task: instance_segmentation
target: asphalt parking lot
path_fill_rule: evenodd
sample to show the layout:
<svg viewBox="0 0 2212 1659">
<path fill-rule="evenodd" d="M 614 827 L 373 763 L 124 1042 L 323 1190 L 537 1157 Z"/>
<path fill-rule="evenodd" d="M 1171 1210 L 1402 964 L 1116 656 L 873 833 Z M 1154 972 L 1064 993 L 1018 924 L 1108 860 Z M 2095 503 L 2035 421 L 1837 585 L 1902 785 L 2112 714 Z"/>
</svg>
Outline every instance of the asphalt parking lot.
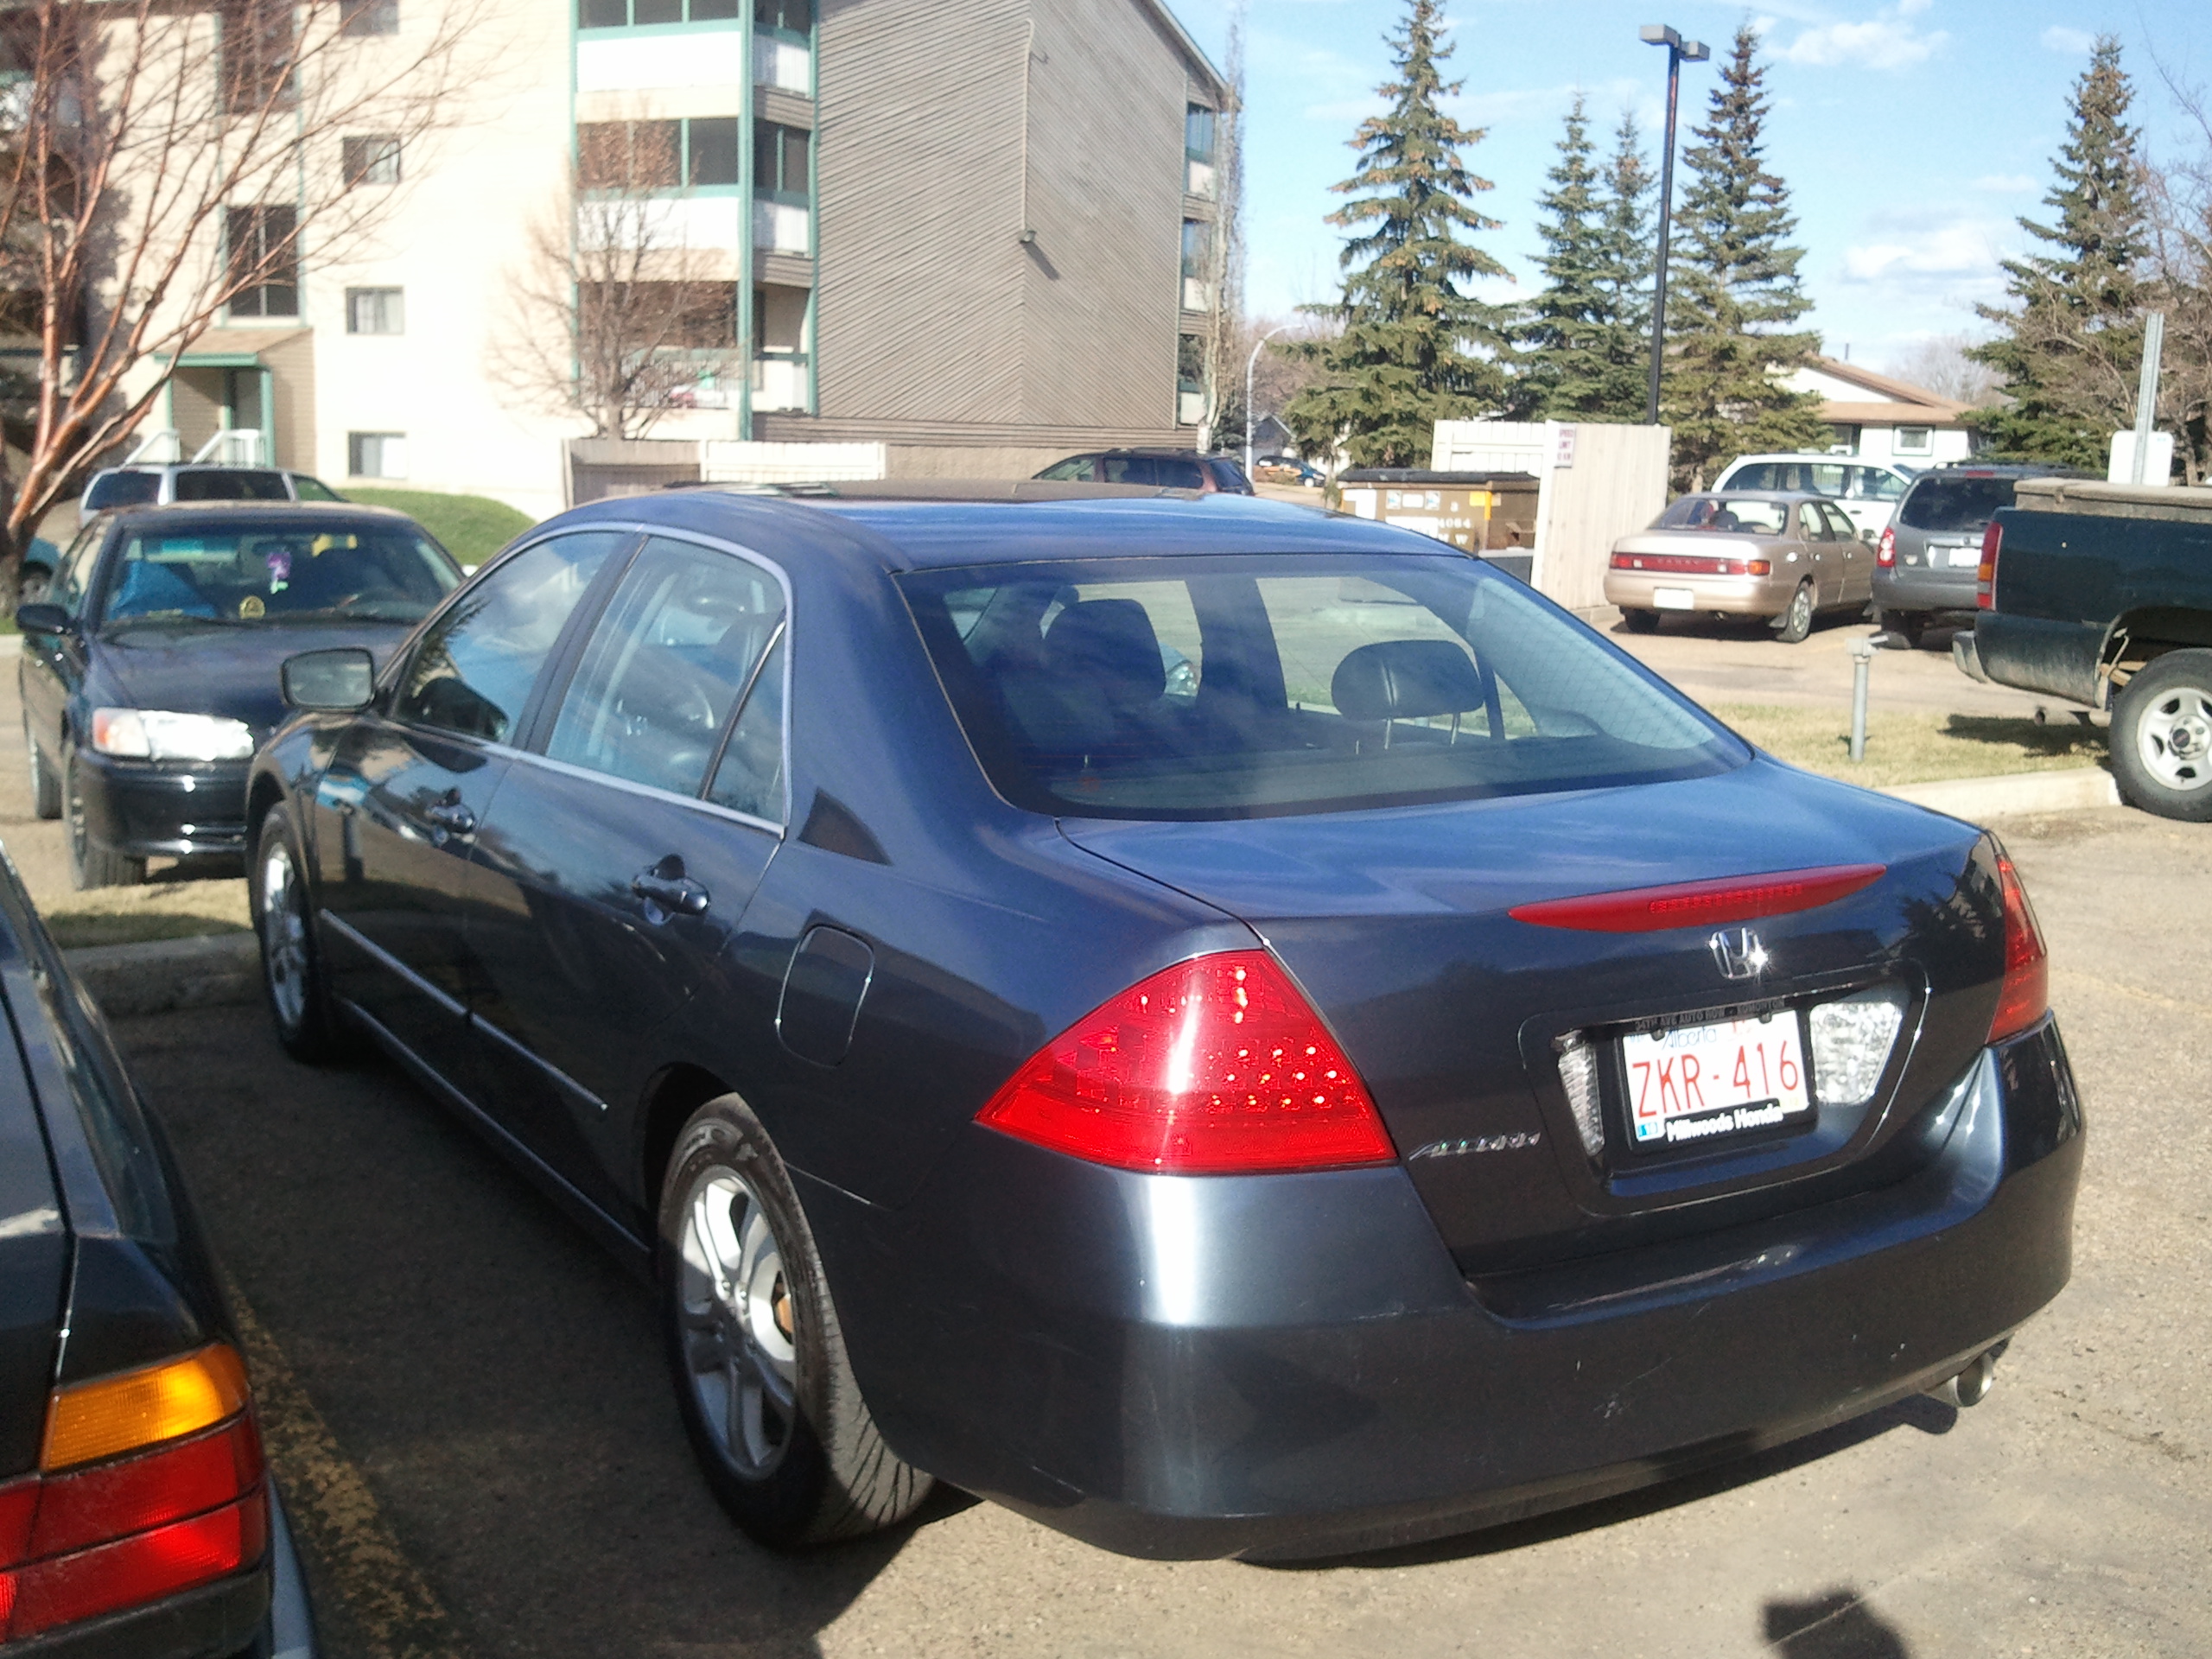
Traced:
<svg viewBox="0 0 2212 1659">
<path fill-rule="evenodd" d="M 257 1007 L 127 1020 L 120 1033 L 144 1087 L 165 1113 L 249 1318 L 275 1464 L 293 1496 L 334 1655 L 1067 1655 L 1459 1654 L 1713 1656 L 2196 1655 L 2212 1649 L 2212 1405 L 2204 1284 L 2212 1281 L 2212 1103 L 2191 1018 L 2212 955 L 2196 917 L 2212 902 L 2212 842 L 2203 833 L 2114 809 L 2009 826 L 2054 948 L 2054 993 L 2093 1116 L 2075 1284 L 2012 1344 L 1990 1400 L 1968 1414 L 1917 1400 L 1751 1464 L 1611 1503 L 1414 1551 L 1301 1568 L 1135 1562 L 1095 1552 L 991 1506 L 942 1493 L 918 1525 L 857 1547 L 791 1560 L 760 1552 L 726 1522 L 690 1469 L 643 1292 L 596 1247 L 417 1090 L 385 1065 L 309 1071 L 281 1055 Z"/>
</svg>

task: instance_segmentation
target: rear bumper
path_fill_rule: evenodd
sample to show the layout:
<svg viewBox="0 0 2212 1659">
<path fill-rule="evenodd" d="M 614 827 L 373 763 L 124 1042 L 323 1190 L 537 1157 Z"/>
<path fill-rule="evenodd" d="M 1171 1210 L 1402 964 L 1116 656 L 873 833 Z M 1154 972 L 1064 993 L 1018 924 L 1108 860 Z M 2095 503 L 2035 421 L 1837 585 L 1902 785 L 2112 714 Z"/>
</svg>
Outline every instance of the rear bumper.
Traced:
<svg viewBox="0 0 2212 1659">
<path fill-rule="evenodd" d="M 1078 1537 L 1128 1554 L 1166 1558 L 1315 1555 L 1417 1541 L 1605 1496 L 1791 1439 L 1937 1383 L 2044 1306 L 2067 1281 L 2082 1122 L 2063 1048 L 2050 1022 L 1980 1058 L 1927 1125 L 1934 1154 L 1897 1185 L 1702 1238 L 1471 1284 L 1459 1274 L 1401 1168 L 1263 1178 L 1169 1179 L 1106 1172 L 974 1129 L 907 1210 L 893 1216 L 802 1181 L 856 1370 L 879 1427 L 908 1460 Z"/>
<path fill-rule="evenodd" d="M 79 753 L 86 824 L 93 841 L 131 857 L 241 856 L 245 852 L 245 798 L 250 761 L 241 760 L 189 766 L 118 760 L 86 750 Z"/>
<path fill-rule="evenodd" d="M 1951 643 L 1951 650 L 1955 665 L 1970 678 L 1988 684 L 1989 679 L 1980 663 L 1974 632 L 1968 630 L 1955 634 Z"/>
<path fill-rule="evenodd" d="M 1781 614 L 1802 577 L 1795 567 L 1789 567 L 1789 575 L 1764 577 L 1681 575 L 1607 569 L 1602 589 L 1607 602 L 1623 609 L 1657 610 L 1683 614 L 1721 614 L 1764 618 Z M 1688 590 L 1694 601 L 1689 607 L 1660 605 L 1659 589 Z"/>
<path fill-rule="evenodd" d="M 1976 610 L 1976 587 L 1974 569 L 1946 570 L 1900 565 L 1890 568 L 1877 567 L 1872 581 L 1873 600 L 1878 608 L 1901 612 L 1967 615 Z"/>
</svg>

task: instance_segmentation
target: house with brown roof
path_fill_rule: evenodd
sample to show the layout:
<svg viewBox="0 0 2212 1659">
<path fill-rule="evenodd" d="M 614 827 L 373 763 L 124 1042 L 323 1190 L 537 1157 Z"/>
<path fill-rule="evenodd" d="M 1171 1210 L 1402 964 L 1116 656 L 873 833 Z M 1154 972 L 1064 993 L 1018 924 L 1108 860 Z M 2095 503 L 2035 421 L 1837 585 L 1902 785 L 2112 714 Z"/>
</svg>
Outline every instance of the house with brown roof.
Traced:
<svg viewBox="0 0 2212 1659">
<path fill-rule="evenodd" d="M 1821 417 L 1834 428 L 1831 452 L 1922 467 L 1964 459 L 1972 452 L 1971 435 L 1963 418 L 1969 406 L 1916 385 L 1873 372 L 1847 361 L 1816 355 L 1786 380 L 1791 389 L 1821 397 Z"/>
</svg>

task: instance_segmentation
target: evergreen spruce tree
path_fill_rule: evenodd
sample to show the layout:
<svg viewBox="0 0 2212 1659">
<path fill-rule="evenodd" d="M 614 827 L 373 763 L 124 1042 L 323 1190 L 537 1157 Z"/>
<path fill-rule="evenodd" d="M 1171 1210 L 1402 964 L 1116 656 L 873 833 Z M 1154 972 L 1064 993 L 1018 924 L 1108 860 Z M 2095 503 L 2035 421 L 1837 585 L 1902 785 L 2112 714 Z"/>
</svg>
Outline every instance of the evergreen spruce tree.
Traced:
<svg viewBox="0 0 2212 1659">
<path fill-rule="evenodd" d="M 1437 419 L 1479 417 L 1502 409 L 1507 396 L 1503 361 L 1510 353 L 1506 313 L 1469 296 L 1464 285 L 1473 278 L 1507 274 L 1494 258 L 1458 235 L 1494 230 L 1498 224 L 1470 205 L 1491 183 L 1469 172 L 1459 152 L 1484 137 L 1449 119 L 1438 106 L 1462 84 L 1443 81 L 1438 67 L 1451 51 L 1439 38 L 1439 0 L 1408 0 L 1402 32 L 1392 38 L 1399 74 L 1379 90 L 1392 105 L 1387 114 L 1364 121 L 1351 144 L 1361 156 L 1356 175 L 1333 188 L 1351 199 L 1328 222 L 1354 231 L 1341 256 L 1347 275 L 1340 300 L 1313 309 L 1341 325 L 1336 337 L 1293 348 L 1319 362 L 1322 378 L 1288 404 L 1282 415 L 1309 453 L 1322 453 L 1341 441 L 1356 466 L 1426 466 Z"/>
<path fill-rule="evenodd" d="M 1648 329 L 1649 301 L 1643 292 L 1652 268 L 1643 198 L 1650 188 L 1636 142 L 1632 117 L 1624 118 L 1616 153 L 1602 174 L 1594 162 L 1584 99 L 1579 92 L 1567 116 L 1548 190 L 1537 201 L 1546 217 L 1537 227 L 1546 249 L 1537 262 L 1547 285 L 1533 302 L 1516 334 L 1523 367 L 1515 388 L 1514 408 L 1528 418 L 1631 423 L 1643 418 L 1647 385 L 1644 331 Z"/>
<path fill-rule="evenodd" d="M 2132 427 L 2142 345 L 2141 278 L 2151 238 L 2137 131 L 2125 124 L 2133 93 L 2116 38 L 2099 37 L 2088 67 L 2074 87 L 2067 139 L 2053 165 L 2057 181 L 2044 200 L 2058 213 L 2055 226 L 2021 218 L 2020 226 L 2052 251 L 2003 264 L 2012 306 L 1977 308 L 2001 333 L 1967 354 L 2002 373 L 2010 403 L 1970 416 L 1985 437 L 1992 458 L 2067 463 L 2101 471 L 2107 462 L 2110 432 Z"/>
<path fill-rule="evenodd" d="M 1670 278 L 1668 360 L 1662 385 L 1662 419 L 1672 426 L 1675 481 L 1684 488 L 1701 487 L 1736 455 L 1765 450 L 1824 449 L 1832 435 L 1819 416 L 1819 398 L 1788 390 L 1783 378 L 1817 353 L 1818 335 L 1790 330 L 1810 308 L 1796 275 L 1803 251 L 1788 245 L 1796 226 L 1784 182 L 1765 167 L 1761 132 L 1770 105 L 1764 92 L 1764 70 L 1754 62 L 1757 37 L 1747 24 L 1738 29 L 1707 118 L 1684 156 L 1691 182 L 1675 217 L 1675 240 Z"/>
</svg>

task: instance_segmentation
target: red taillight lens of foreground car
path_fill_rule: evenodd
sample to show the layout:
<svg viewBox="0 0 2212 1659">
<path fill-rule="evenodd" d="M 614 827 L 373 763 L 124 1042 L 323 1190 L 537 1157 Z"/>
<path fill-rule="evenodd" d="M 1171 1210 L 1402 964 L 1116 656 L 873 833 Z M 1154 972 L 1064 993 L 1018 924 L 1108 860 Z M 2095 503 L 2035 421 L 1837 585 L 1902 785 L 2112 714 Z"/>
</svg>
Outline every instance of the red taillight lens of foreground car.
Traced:
<svg viewBox="0 0 2212 1659">
<path fill-rule="evenodd" d="M 40 1476 L 0 1489 L 0 1643 L 15 1640 L 144 1604 L 233 1573 L 260 1560 L 267 1545 L 268 1516 L 262 1451 L 249 1404 L 244 1369 L 232 1349 L 218 1344 L 173 1362 L 56 1390 L 49 1404 Z"/>
<path fill-rule="evenodd" d="M 2002 539 L 2002 524 L 1993 520 L 1985 529 L 1977 572 L 1976 606 L 1979 610 L 1994 610 L 1994 586 Z"/>
<path fill-rule="evenodd" d="M 1896 563 L 1897 554 L 1896 537 L 1894 527 L 1885 527 L 1879 537 L 1877 550 L 1877 560 L 1879 566 L 1885 569 L 1893 568 Z"/>
<path fill-rule="evenodd" d="M 1995 859 L 2002 893 L 2004 919 L 2005 973 L 1988 1040 L 1996 1042 L 2028 1029 L 2042 1019 L 2049 1006 L 2049 963 L 2047 949 L 2035 916 L 2012 862 L 1999 848 Z"/>
<path fill-rule="evenodd" d="M 1145 979 L 1073 1025 L 1023 1065 L 984 1108 L 977 1120 L 994 1129 L 1089 1161 L 1148 1173 L 1198 1174 L 1281 1173 L 1390 1162 L 1396 1154 L 1375 1105 L 1347 1057 L 1282 969 L 1264 951 L 1236 951 L 1195 958 Z"/>
</svg>

